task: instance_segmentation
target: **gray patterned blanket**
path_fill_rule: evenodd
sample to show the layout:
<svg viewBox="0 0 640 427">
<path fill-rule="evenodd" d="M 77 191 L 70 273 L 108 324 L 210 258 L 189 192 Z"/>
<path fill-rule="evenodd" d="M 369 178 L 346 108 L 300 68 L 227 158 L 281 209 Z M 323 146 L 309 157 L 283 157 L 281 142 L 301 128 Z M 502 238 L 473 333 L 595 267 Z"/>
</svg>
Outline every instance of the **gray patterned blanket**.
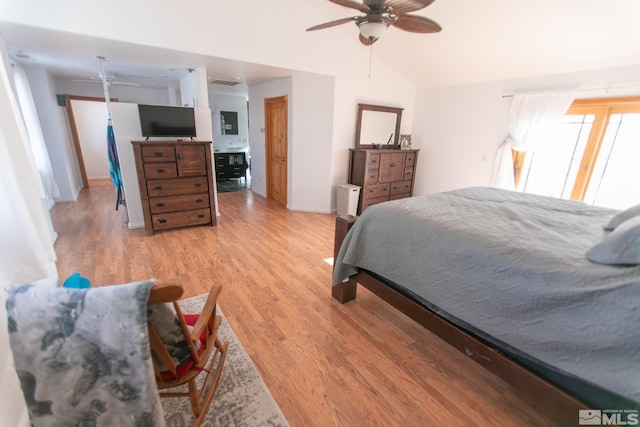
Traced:
<svg viewBox="0 0 640 427">
<path fill-rule="evenodd" d="M 432 305 L 464 324 L 472 326 L 491 341 L 504 344 L 519 357 L 633 400 L 640 403 L 640 267 L 600 265 L 588 261 L 584 253 L 603 238 L 603 227 L 616 212 L 610 209 L 589 206 L 582 203 L 487 188 L 471 188 L 439 194 L 399 200 L 369 207 L 350 230 L 335 261 L 334 285 L 363 268 L 397 284 L 416 299 Z"/>
<path fill-rule="evenodd" d="M 148 338 L 146 307 L 153 281 L 85 289 L 51 288 L 42 286 L 22 285 L 11 292 L 6 304 L 11 349 L 33 426 L 130 426 L 149 427 L 164 426 L 164 420 L 151 362 Z"/>
</svg>

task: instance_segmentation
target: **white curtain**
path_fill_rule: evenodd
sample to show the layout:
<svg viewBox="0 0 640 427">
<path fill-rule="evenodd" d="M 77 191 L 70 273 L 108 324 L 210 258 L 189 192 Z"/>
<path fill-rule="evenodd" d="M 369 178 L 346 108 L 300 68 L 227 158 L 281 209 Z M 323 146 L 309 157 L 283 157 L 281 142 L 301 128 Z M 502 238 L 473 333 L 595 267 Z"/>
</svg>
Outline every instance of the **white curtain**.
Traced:
<svg viewBox="0 0 640 427">
<path fill-rule="evenodd" d="M 0 202 L 0 284 L 17 284 L 35 281 L 55 275 L 55 254 L 49 231 L 49 225 L 43 201 L 45 195 L 28 142 L 28 137 L 12 87 L 4 57 L 0 55 L 0 115 L 2 122 L 0 129 Z"/>
<path fill-rule="evenodd" d="M 52 284 L 57 278 L 55 263 L 55 255 L 48 228 L 47 212 L 43 203 L 44 193 L 37 169 L 33 167 L 32 153 L 27 144 L 27 136 L 11 83 L 4 42 L 0 36 L 0 201 L 0 283 L 0 377 L 0 413 L 4 423 L 8 425 L 25 427 L 30 425 L 28 413 L 15 370 L 12 356 L 9 349 L 7 319 L 5 310 L 6 294 L 3 288 L 5 284 L 16 284 L 40 281 L 47 278 Z"/>
<path fill-rule="evenodd" d="M 13 67 L 17 96 L 22 113 L 29 138 L 27 140 L 33 153 L 35 162 L 39 173 L 46 196 L 51 199 L 59 196 L 59 190 L 55 182 L 50 159 L 42 132 L 36 108 L 33 99 L 30 87 L 24 69 L 18 65 L 14 65 Z"/>
<path fill-rule="evenodd" d="M 492 186 L 511 190 L 515 190 L 512 150 L 521 151 L 532 151 L 538 143 L 550 137 L 556 129 L 562 117 L 571 105 L 575 97 L 575 92 L 571 91 L 561 92 L 525 93 L 513 95 L 509 120 L 509 135 L 498 148 L 492 180 Z"/>
</svg>

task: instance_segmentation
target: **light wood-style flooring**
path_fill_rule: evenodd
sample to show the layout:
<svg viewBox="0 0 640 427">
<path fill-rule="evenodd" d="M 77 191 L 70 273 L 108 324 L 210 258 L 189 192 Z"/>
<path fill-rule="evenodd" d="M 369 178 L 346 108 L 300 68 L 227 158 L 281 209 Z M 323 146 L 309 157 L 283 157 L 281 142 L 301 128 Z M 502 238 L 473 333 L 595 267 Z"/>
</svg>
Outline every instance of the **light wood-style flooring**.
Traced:
<svg viewBox="0 0 640 427">
<path fill-rule="evenodd" d="M 146 235 L 143 229 L 128 229 L 124 207 L 114 211 L 115 193 L 112 186 L 94 186 L 82 191 L 76 203 L 57 203 L 52 210 L 54 226 L 59 236 L 55 246 L 61 280 L 77 270 L 96 286 L 153 278 L 163 281 L 178 281 L 185 286 L 185 298 L 205 293 L 212 283 L 224 283 L 220 307 L 292 426 L 552 426 L 546 415 L 520 398 L 515 390 L 364 289 L 358 288 L 358 300 L 342 305 L 330 296 L 331 266 L 323 260 L 332 257 L 335 215 L 289 211 L 279 204 L 247 191 L 218 194 L 220 215 L 217 227 L 197 227 Z"/>
</svg>

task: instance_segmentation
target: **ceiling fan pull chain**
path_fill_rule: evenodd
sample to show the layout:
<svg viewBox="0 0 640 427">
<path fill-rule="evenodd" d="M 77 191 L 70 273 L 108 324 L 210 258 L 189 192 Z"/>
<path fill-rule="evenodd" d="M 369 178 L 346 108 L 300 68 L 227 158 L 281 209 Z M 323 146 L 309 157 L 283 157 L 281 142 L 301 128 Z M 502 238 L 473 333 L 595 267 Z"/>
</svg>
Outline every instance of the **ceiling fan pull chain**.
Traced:
<svg viewBox="0 0 640 427">
<path fill-rule="evenodd" d="M 372 58 L 373 44 L 371 44 L 370 47 L 370 52 L 369 69 L 369 73 L 368 77 L 370 80 L 371 76 L 371 72 Z"/>
</svg>

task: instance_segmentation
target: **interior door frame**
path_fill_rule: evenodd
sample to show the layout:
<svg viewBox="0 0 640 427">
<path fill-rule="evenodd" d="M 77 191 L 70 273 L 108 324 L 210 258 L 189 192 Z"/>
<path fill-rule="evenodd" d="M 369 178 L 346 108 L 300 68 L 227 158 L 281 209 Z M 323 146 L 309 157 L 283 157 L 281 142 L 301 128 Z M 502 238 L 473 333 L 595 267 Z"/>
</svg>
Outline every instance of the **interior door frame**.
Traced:
<svg viewBox="0 0 640 427">
<path fill-rule="evenodd" d="M 83 183 L 83 188 L 89 188 L 89 182 L 86 171 L 77 127 L 71 103 L 72 100 L 105 102 L 105 98 L 70 95 L 65 95 L 66 103 L 66 108 L 75 149 L 77 161 L 79 166 Z M 110 98 L 110 102 L 117 102 L 118 98 Z M 105 133 L 105 142 L 106 140 L 106 131 Z"/>
<path fill-rule="evenodd" d="M 264 99 L 265 128 L 265 150 L 266 172 L 266 194 L 268 199 L 273 199 L 272 195 L 271 184 L 273 172 L 272 169 L 272 156 L 273 134 L 273 130 L 270 119 L 271 105 L 278 103 L 284 103 L 285 109 L 285 118 L 287 131 L 285 135 L 287 148 L 285 151 L 285 159 L 287 167 L 285 180 L 286 190 L 286 198 L 288 201 L 288 168 L 289 164 L 288 155 L 288 151 L 289 147 L 288 142 L 288 99 L 287 95 L 277 97 L 267 98 Z"/>
</svg>

